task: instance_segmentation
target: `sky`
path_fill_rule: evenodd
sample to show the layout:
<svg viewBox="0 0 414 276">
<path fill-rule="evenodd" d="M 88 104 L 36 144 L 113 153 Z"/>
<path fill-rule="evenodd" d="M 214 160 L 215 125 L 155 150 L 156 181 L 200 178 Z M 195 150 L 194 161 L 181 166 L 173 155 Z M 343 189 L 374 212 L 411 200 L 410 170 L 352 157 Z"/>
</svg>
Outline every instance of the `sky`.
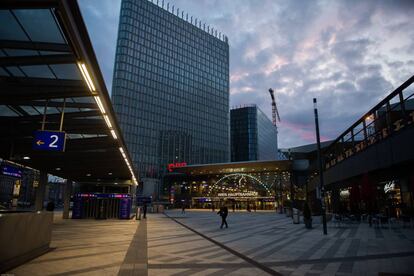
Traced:
<svg viewBox="0 0 414 276">
<path fill-rule="evenodd" d="M 273 87 L 281 120 L 278 124 L 279 148 L 288 148 L 316 142 L 312 99 L 317 97 L 321 136 L 322 141 L 336 138 L 377 103 L 414 74 L 414 1 L 368 1 L 346 0 L 341 1 L 275 0 L 164 0 L 179 9 L 228 36 L 230 51 L 230 107 L 248 104 L 257 104 L 271 119 L 271 103 L 268 89 Z M 79 0 L 79 4 L 109 91 L 112 87 L 112 78 L 119 18 L 120 0 Z"/>
</svg>

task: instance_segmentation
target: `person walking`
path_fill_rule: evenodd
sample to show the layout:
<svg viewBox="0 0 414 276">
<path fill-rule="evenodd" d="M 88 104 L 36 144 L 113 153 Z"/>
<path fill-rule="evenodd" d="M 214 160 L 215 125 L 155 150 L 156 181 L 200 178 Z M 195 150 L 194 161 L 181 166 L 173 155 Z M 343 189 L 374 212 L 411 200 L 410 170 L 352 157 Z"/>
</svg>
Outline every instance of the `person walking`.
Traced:
<svg viewBox="0 0 414 276">
<path fill-rule="evenodd" d="M 221 230 L 225 224 L 226 228 L 228 228 L 228 225 L 226 220 L 228 213 L 228 208 L 226 206 L 222 206 L 217 214 L 219 214 L 220 215 L 222 219 L 222 222 L 220 228 Z"/>
<path fill-rule="evenodd" d="M 53 212 L 55 208 L 55 205 L 53 201 L 49 201 L 47 205 L 46 210 L 49 211 Z"/>
<path fill-rule="evenodd" d="M 182 206 L 182 212 L 180 213 L 185 214 L 185 204 L 183 201 Z"/>
<path fill-rule="evenodd" d="M 145 202 L 143 205 L 143 218 L 146 219 L 147 208 L 147 204 Z"/>
</svg>

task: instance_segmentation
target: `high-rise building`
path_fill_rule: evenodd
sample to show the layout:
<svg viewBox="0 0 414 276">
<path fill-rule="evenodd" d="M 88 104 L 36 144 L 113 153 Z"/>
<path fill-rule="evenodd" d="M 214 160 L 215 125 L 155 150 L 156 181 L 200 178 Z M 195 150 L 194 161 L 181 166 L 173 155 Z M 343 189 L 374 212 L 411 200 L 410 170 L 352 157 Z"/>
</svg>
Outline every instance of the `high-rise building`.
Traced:
<svg viewBox="0 0 414 276">
<path fill-rule="evenodd" d="M 231 124 L 231 162 L 262 160 L 278 160 L 277 134 L 277 130 L 273 125 L 270 119 L 255 105 L 251 105 L 233 109 L 230 111 Z"/>
<path fill-rule="evenodd" d="M 205 163 L 228 162 L 230 158 L 229 149 L 229 47 L 227 37 L 209 27 L 168 4 L 164 5 L 164 1 L 132 0 L 123 0 L 121 6 L 112 93 L 112 101 L 130 153 L 144 183 L 144 194 L 151 194 L 158 189 L 149 183 L 157 184 L 167 170 L 168 164 L 179 163 L 196 164 Z"/>
</svg>

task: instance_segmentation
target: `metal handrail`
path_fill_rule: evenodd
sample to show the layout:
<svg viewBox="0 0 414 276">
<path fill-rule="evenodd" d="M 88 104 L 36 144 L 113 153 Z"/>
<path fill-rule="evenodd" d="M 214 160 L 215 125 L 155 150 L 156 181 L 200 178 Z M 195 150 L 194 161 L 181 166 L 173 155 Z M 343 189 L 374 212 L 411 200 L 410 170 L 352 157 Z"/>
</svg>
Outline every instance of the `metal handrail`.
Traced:
<svg viewBox="0 0 414 276">
<path fill-rule="evenodd" d="M 394 132 L 403 128 L 407 125 L 409 120 L 412 120 L 411 125 L 414 125 L 414 113 L 409 116 L 406 111 L 405 104 L 414 94 L 410 95 L 404 99 L 403 90 L 409 87 L 414 81 L 414 75 L 406 81 L 366 113 L 350 127 L 335 139 L 323 152 L 325 163 L 325 169 L 332 167 L 343 160 L 353 155 L 355 150 L 359 152 L 369 146 L 387 137 Z M 401 112 L 395 121 L 395 111 Z M 398 100 L 394 103 L 390 102 L 398 96 Z M 363 138 L 356 140 L 357 136 Z M 336 152 L 337 148 L 341 152 Z"/>
</svg>

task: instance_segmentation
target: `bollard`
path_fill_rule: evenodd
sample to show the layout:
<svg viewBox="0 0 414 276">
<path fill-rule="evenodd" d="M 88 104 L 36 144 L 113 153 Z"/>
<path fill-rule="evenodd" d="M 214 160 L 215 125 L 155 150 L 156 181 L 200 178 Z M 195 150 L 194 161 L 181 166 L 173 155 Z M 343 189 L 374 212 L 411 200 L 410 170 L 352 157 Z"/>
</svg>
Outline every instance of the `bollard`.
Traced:
<svg viewBox="0 0 414 276">
<path fill-rule="evenodd" d="M 139 207 L 137 207 L 136 212 L 136 220 L 141 220 L 141 208 Z"/>
</svg>

